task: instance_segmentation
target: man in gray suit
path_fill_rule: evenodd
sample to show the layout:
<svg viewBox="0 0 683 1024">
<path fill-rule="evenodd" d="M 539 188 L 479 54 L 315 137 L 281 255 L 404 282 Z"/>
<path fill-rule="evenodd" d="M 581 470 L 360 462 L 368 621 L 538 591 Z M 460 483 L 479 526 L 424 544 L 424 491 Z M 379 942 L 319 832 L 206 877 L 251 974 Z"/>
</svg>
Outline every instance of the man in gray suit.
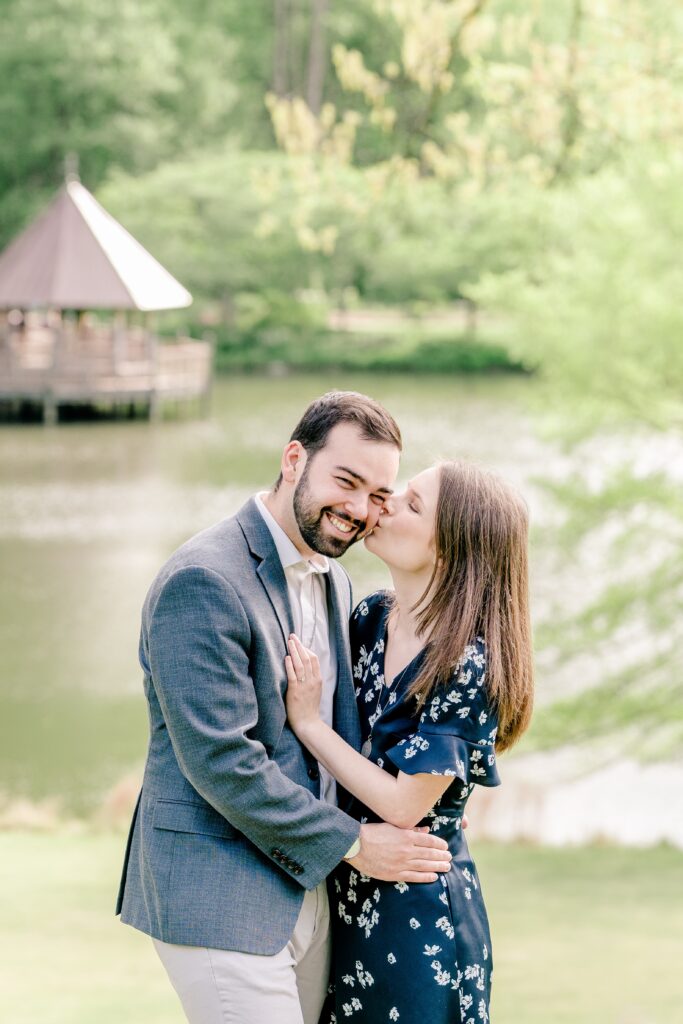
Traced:
<svg viewBox="0 0 683 1024">
<path fill-rule="evenodd" d="M 359 731 L 346 628 L 352 601 L 347 574 L 334 560 L 376 524 L 384 500 L 391 492 L 398 468 L 401 439 L 397 425 L 384 408 L 369 398 L 350 392 L 332 392 L 310 404 L 283 451 L 280 476 L 272 490 L 252 498 L 238 513 L 195 536 L 171 556 L 153 583 L 143 607 L 140 649 L 151 734 L 142 788 L 131 825 L 117 907 L 123 921 L 150 935 L 192 1024 L 317 1024 L 328 978 L 330 947 L 326 877 L 344 857 L 362 873 L 385 880 L 431 882 L 450 865 L 446 844 L 438 837 L 385 824 L 360 824 L 339 808 L 345 797 L 288 728 L 284 703 L 286 642 L 294 630 L 318 654 L 324 677 L 323 714 L 346 741 L 359 747 Z"/>
</svg>

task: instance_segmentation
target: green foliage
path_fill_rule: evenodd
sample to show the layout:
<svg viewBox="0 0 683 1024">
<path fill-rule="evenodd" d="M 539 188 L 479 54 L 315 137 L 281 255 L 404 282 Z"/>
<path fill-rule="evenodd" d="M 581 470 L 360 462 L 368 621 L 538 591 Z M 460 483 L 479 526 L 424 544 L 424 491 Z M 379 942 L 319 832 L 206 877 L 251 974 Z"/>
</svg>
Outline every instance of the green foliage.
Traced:
<svg viewBox="0 0 683 1024">
<path fill-rule="evenodd" d="M 278 340 L 278 334 L 273 332 L 285 332 L 288 339 L 298 333 L 309 336 L 324 329 L 326 308 L 298 301 L 289 294 L 270 289 L 257 293 L 239 293 L 235 298 L 235 308 L 234 325 L 236 333 L 251 338 L 261 337 L 267 344 Z"/>
<path fill-rule="evenodd" d="M 613 168 L 574 184 L 549 192 L 535 200 L 543 211 L 534 245 L 527 250 L 528 258 L 517 268 L 498 274 L 488 272 L 468 291 L 482 306 L 503 313 L 510 327 L 508 338 L 516 353 L 541 365 L 543 375 L 555 392 L 603 419 L 610 417 L 648 422 L 659 427 L 683 426 L 683 345 L 683 309 L 678 298 L 683 291 L 683 265 L 679 257 L 683 222 L 680 180 L 683 162 L 676 154 L 633 155 L 619 171 Z"/>
<path fill-rule="evenodd" d="M 102 203 L 192 291 L 199 304 L 206 299 L 220 300 L 230 305 L 236 293 L 266 291 L 270 288 L 292 291 L 306 283 L 308 262 L 298 251 L 291 231 L 283 231 L 266 242 L 257 236 L 255 229 L 264 207 L 254 185 L 260 175 L 277 166 L 280 155 L 244 152 L 229 146 L 191 159 L 166 163 L 144 176 L 136 177 L 118 172 L 97 194 Z"/>
<path fill-rule="evenodd" d="M 532 203 L 538 214 L 532 240 L 516 268 L 486 274 L 468 290 L 473 299 L 505 319 L 504 337 L 513 354 L 539 367 L 538 405 L 552 432 L 578 444 L 576 461 L 581 463 L 581 444 L 589 435 L 603 430 L 604 443 L 625 450 L 614 466 L 603 465 L 591 483 L 586 482 L 600 441 L 586 442 L 584 473 L 546 487 L 565 515 L 565 525 L 547 538 L 561 563 L 587 575 L 587 595 L 580 608 L 558 606 L 537 634 L 539 646 L 544 652 L 546 671 L 589 655 L 602 670 L 589 689 L 538 712 L 530 740 L 543 750 L 568 742 L 593 742 L 611 732 L 632 756 L 670 758 L 683 756 L 683 723 L 678 712 L 683 698 L 683 662 L 681 655 L 683 608 L 683 496 L 679 474 L 656 453 L 664 431 L 673 431 L 673 455 L 680 458 L 680 437 L 683 424 L 683 315 L 679 300 L 683 285 L 683 272 L 678 254 L 683 221 L 679 182 L 683 163 L 675 153 L 649 152 L 634 154 L 622 165 L 540 195 L 524 195 L 521 207 Z M 635 469 L 626 455 L 627 436 L 651 454 Z"/>
<path fill-rule="evenodd" d="M 623 755 L 649 762 L 679 760 L 683 754 L 683 710 L 681 686 L 674 683 L 655 683 L 638 667 L 611 677 L 606 683 L 576 697 L 557 701 L 537 711 L 531 732 L 525 743 L 526 750 L 556 750 L 565 744 L 596 744 L 610 736 L 610 746 L 617 744 Z M 669 676 L 670 660 L 660 656 L 648 667 L 660 676 Z"/>
<path fill-rule="evenodd" d="M 311 371 L 361 371 L 431 373 L 525 373 L 526 367 L 510 359 L 505 349 L 468 331 L 430 333 L 416 321 L 414 325 L 363 334 L 357 331 L 330 330 L 326 325 L 327 309 L 323 306 L 297 300 L 285 293 L 269 290 L 256 293 L 239 293 L 235 298 L 232 323 L 215 325 L 211 331 L 216 343 L 216 364 L 219 371 L 281 371 L 285 369 Z M 195 336 L 204 330 L 203 325 L 190 322 L 183 324 L 183 329 Z"/>
<path fill-rule="evenodd" d="M 127 0 L 117 5 L 97 4 L 89 0 L 7 0 L 3 7 L 4 30 L 0 38 L 0 78 L 5 84 L 0 100 L 0 131 L 3 141 L 0 158 L 0 244 L 5 243 L 47 199 L 64 178 L 64 158 L 71 151 L 79 156 L 81 176 L 90 188 L 96 187 L 110 170 L 119 167 L 138 172 L 226 130 L 238 96 L 233 82 L 222 77 L 234 50 L 231 38 L 214 32 L 210 24 L 179 16 L 182 7 L 160 0 L 139 4 Z"/>
<path fill-rule="evenodd" d="M 554 525 L 545 537 L 565 571 L 586 582 L 586 595 L 577 611 L 560 596 L 555 607 L 547 609 L 544 623 L 537 631 L 537 644 L 544 653 L 545 672 L 550 679 L 554 670 L 577 664 L 577 681 L 586 676 L 585 659 L 588 654 L 594 666 L 577 694 L 559 700 L 537 711 L 528 741 L 535 749 L 551 749 L 562 743 L 593 743 L 609 733 L 630 756 L 651 760 L 680 758 L 683 753 L 683 492 L 677 475 L 627 464 L 604 475 L 598 467 L 599 481 L 588 485 L 581 475 L 569 477 L 560 485 L 545 486 L 566 516 L 563 526 Z M 642 446 L 657 444 L 657 433 L 641 438 Z M 585 452 L 586 468 L 590 472 L 590 442 Z"/>
<path fill-rule="evenodd" d="M 294 292 L 314 286 L 338 301 L 349 287 L 366 301 L 403 305 L 410 302 L 437 303 L 458 299 L 485 267 L 498 272 L 517 265 L 531 254 L 539 218 L 533 209 L 513 205 L 502 195 L 465 201 L 449 196 L 439 184 L 431 180 L 408 183 L 392 180 L 362 217 L 357 213 L 365 185 L 361 170 L 342 168 L 323 192 L 311 198 L 317 207 L 311 223 L 324 222 L 333 211 L 338 232 L 334 253 L 302 250 L 289 214 L 297 185 L 287 172 L 284 154 L 241 150 L 229 145 L 166 164 L 142 176 L 115 172 L 97 194 L 101 202 L 191 290 L 197 301 L 219 300 L 229 307 L 238 292 Z M 343 179 L 346 208 L 337 209 L 339 178 Z"/>
<path fill-rule="evenodd" d="M 423 373 L 428 374 L 453 373 L 524 372 L 523 367 L 511 361 L 505 350 L 467 335 L 450 339 L 430 339 L 417 335 L 399 340 L 394 337 L 379 338 L 343 332 L 315 332 L 286 329 L 278 325 L 277 330 L 241 335 L 231 331 L 219 331 L 216 362 L 218 370 L 264 370 L 281 369 L 313 371 L 331 370 Z"/>
</svg>

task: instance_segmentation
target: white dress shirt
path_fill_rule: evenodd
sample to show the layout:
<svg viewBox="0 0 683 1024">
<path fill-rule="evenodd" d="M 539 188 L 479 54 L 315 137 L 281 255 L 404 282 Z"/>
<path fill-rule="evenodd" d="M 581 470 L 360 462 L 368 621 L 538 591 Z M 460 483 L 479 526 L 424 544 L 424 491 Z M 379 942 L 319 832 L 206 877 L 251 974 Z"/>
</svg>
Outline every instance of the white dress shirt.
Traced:
<svg viewBox="0 0 683 1024">
<path fill-rule="evenodd" d="M 337 661 L 334 635 L 331 631 L 327 602 L 327 589 L 324 577 L 329 571 L 329 561 L 324 555 L 317 555 L 315 561 L 305 559 L 266 507 L 262 499 L 267 492 L 255 495 L 256 505 L 270 532 L 279 555 L 287 583 L 289 599 L 293 617 L 294 631 L 307 648 L 314 651 L 319 660 L 323 686 L 320 707 L 320 717 L 332 728 L 334 698 L 337 682 Z M 323 766 L 319 764 L 320 780 L 320 798 L 331 804 L 337 804 L 336 782 Z"/>
</svg>

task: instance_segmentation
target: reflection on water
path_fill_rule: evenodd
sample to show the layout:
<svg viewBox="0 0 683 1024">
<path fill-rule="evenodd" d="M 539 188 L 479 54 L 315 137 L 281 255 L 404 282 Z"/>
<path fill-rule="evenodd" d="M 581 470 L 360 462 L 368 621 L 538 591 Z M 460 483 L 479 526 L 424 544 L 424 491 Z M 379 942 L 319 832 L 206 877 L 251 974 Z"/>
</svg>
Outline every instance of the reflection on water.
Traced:
<svg viewBox="0 0 683 1024">
<path fill-rule="evenodd" d="M 166 556 L 192 533 L 237 510 L 252 492 L 269 484 L 278 473 L 280 450 L 308 400 L 332 386 L 329 379 L 303 377 L 278 380 L 238 379 L 217 382 L 211 419 L 197 422 L 85 424 L 46 430 L 41 427 L 0 428 L 0 601 L 1 699 L 0 787 L 9 794 L 39 799 L 58 795 L 69 811 L 84 812 L 95 806 L 109 787 L 144 760 L 148 730 L 136 654 L 139 613 L 148 585 Z M 364 390 L 385 402 L 400 422 L 406 442 L 401 474 L 404 479 L 438 457 L 459 455 L 476 458 L 522 484 L 534 510 L 541 509 L 540 497 L 527 482 L 547 464 L 549 449 L 534 436 L 520 400 L 530 383 L 522 378 L 479 381 L 355 377 L 334 380 L 334 386 Z M 381 565 L 359 548 L 345 558 L 358 597 L 388 580 Z"/>
</svg>

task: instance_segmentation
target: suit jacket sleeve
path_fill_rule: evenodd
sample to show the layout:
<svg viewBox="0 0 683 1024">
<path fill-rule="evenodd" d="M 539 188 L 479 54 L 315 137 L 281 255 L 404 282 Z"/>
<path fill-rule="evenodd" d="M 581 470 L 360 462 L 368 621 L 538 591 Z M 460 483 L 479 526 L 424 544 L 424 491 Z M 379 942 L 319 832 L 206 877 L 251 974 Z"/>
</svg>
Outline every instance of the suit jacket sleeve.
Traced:
<svg viewBox="0 0 683 1024">
<path fill-rule="evenodd" d="M 320 883 L 343 857 L 359 833 L 359 823 L 335 807 L 325 803 L 284 775 L 261 743 L 248 735 L 258 720 L 258 707 L 249 664 L 251 632 L 245 609 L 230 584 L 221 575 L 203 567 L 190 566 L 177 570 L 164 584 L 153 608 L 149 608 L 148 655 L 152 678 L 180 768 L 195 789 L 240 832 L 308 890 Z"/>
</svg>

